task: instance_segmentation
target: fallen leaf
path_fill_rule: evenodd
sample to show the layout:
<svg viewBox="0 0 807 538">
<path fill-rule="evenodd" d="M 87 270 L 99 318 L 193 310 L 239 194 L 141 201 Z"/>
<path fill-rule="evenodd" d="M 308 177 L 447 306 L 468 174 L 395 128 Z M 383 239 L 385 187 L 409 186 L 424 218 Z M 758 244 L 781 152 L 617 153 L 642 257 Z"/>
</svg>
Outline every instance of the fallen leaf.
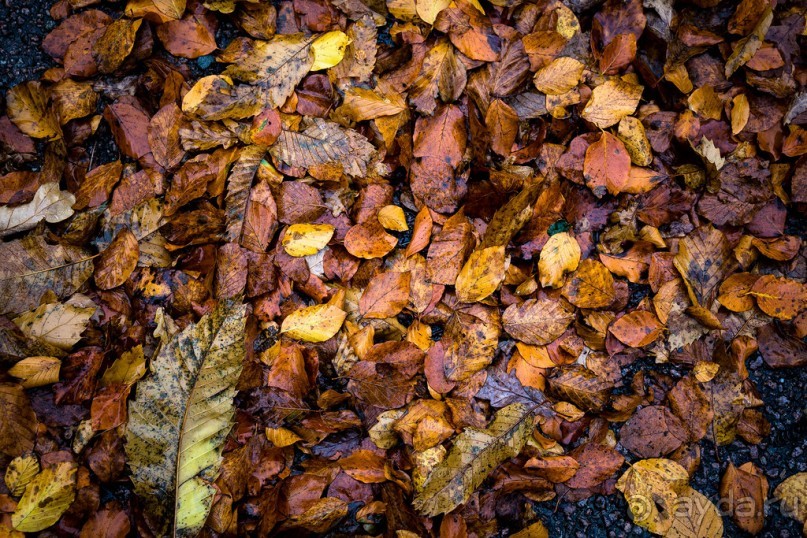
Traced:
<svg viewBox="0 0 807 538">
<path fill-rule="evenodd" d="M 643 87 L 616 79 L 611 79 L 593 89 L 591 97 L 582 112 L 582 117 L 602 129 L 615 125 L 623 118 L 631 114 L 635 111 L 643 92 Z"/>
<path fill-rule="evenodd" d="M 538 266 L 541 284 L 542 287 L 557 288 L 563 285 L 565 273 L 575 271 L 578 266 L 581 255 L 581 250 L 577 240 L 566 231 L 552 235 L 541 251 Z"/>
<path fill-rule="evenodd" d="M 612 334 L 620 341 L 626 345 L 637 348 L 646 346 L 658 339 L 663 334 L 664 326 L 652 312 L 640 310 L 636 310 L 618 319 L 609 329 Z"/>
<path fill-rule="evenodd" d="M 140 254 L 139 244 L 137 238 L 128 228 L 124 228 L 118 233 L 110 244 L 102 253 L 98 261 L 95 265 L 94 280 L 99 289 L 108 290 L 119 286 L 126 282 L 136 268 Z"/>
<path fill-rule="evenodd" d="M 283 321 L 281 328 L 281 333 L 286 333 L 289 337 L 308 342 L 324 342 L 336 335 L 347 315 L 342 309 L 330 304 L 321 304 L 296 310 L 287 316 Z"/>
<path fill-rule="evenodd" d="M 40 471 L 39 461 L 35 455 L 31 454 L 24 456 L 19 456 L 15 458 L 9 463 L 5 473 L 4 480 L 6 486 L 11 494 L 16 497 L 21 497 L 23 494 L 27 485 L 31 482 Z"/>
<path fill-rule="evenodd" d="M 7 371 L 12 376 L 20 379 L 20 384 L 25 388 L 31 388 L 48 385 L 58 382 L 61 362 L 57 357 L 38 356 L 26 358 L 18 362 Z"/>
<path fill-rule="evenodd" d="M 493 246 L 474 251 L 465 263 L 457 276 L 455 284 L 457 296 L 460 301 L 468 303 L 480 301 L 491 295 L 499 286 L 504 279 L 505 273 L 505 246 Z"/>
<path fill-rule="evenodd" d="M 58 223 L 73 215 L 72 207 L 75 202 L 75 197 L 67 191 L 60 191 L 58 183 L 45 183 L 39 187 L 32 201 L 26 204 L 11 207 L 7 206 L 0 207 L 0 238 L 19 232 L 31 229 L 43 220 L 50 223 Z"/>
<path fill-rule="evenodd" d="M 527 344 L 536 345 L 546 345 L 557 339 L 566 329 L 574 318 L 573 310 L 564 300 L 540 299 L 530 299 L 519 305 L 513 304 L 504 311 L 502 318 L 504 329 L 513 337 Z"/>
<path fill-rule="evenodd" d="M 334 226 L 327 224 L 293 224 L 286 231 L 282 243 L 284 249 L 289 256 L 300 257 L 309 256 L 315 254 L 327 246 L 334 233 Z"/>
<path fill-rule="evenodd" d="M 235 410 L 232 404 L 245 353 L 243 341 L 246 307 L 222 305 L 199 321 L 173 336 L 162 348 L 151 364 L 152 375 L 137 385 L 137 394 L 129 409 L 125 449 L 136 492 L 146 500 L 146 510 L 158 526 L 164 530 L 172 526 L 178 534 L 194 535 L 203 526 L 212 506 L 215 489 L 209 481 L 216 479 L 221 466 L 221 450 L 232 426 Z M 201 438 L 193 434 L 203 425 L 208 434 Z M 159 396 L 170 390 L 174 396 L 168 400 Z"/>
<path fill-rule="evenodd" d="M 56 523 L 73 502 L 76 496 L 76 464 L 71 462 L 60 462 L 53 466 L 44 468 L 26 487 L 24 493 L 12 515 L 12 524 L 16 530 L 23 532 L 36 532 L 47 528 Z"/>
<path fill-rule="evenodd" d="M 466 501 L 487 477 L 491 470 L 505 460 L 518 454 L 526 442 L 532 416 L 531 408 L 518 403 L 514 403 L 498 411 L 492 423 L 484 430 L 468 428 L 455 438 L 453 446 L 446 458 L 431 471 L 426 481 L 414 499 L 414 507 L 424 515 L 431 516 L 449 512 Z"/>
<path fill-rule="evenodd" d="M 90 319 L 96 309 L 95 307 L 85 308 L 70 304 L 52 303 L 43 305 L 32 311 L 26 312 L 17 317 L 12 321 L 29 337 L 35 338 L 61 349 L 69 351 L 81 338 L 81 333 L 85 330 Z"/>
<path fill-rule="evenodd" d="M 407 272 L 385 272 L 373 278 L 367 286 L 359 301 L 359 313 L 366 318 L 385 318 L 392 317 L 400 313 L 409 301 L 411 273 Z"/>
</svg>

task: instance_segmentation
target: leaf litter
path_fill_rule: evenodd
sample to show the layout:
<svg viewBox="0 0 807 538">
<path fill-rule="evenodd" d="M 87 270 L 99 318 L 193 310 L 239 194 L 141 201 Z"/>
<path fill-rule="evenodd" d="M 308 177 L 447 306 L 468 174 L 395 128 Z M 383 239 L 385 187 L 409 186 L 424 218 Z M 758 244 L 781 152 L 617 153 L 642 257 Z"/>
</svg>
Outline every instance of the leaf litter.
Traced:
<svg viewBox="0 0 807 538">
<path fill-rule="evenodd" d="M 69 528 L 80 534 L 265 535 L 554 536 L 550 504 L 610 496 L 636 525 L 660 536 L 708 537 L 769 531 L 772 516 L 758 507 L 774 500 L 798 527 L 805 525 L 805 469 L 786 477 L 758 452 L 777 429 L 754 382 L 761 362 L 783 376 L 797 375 L 807 363 L 807 265 L 797 215 L 807 198 L 807 140 L 801 50 L 806 18 L 798 6 L 745 0 L 739 3 L 577 2 L 287 0 L 271 3 L 133 1 L 106 14 L 88 2 L 58 1 L 50 11 L 58 24 L 42 43 L 56 67 L 7 91 L 0 127 L 0 297 L 3 377 L 0 395 L 5 507 L 0 522 L 7 534 Z M 110 135 L 119 153 L 96 160 L 94 146 Z M 742 447 L 742 460 L 717 461 L 723 448 Z M 132 493 L 124 500 L 98 494 L 112 486 Z M 191 64 L 222 63 L 216 74 L 202 73 Z M 704 485 L 702 470 L 716 467 L 721 473 Z M 725 498 L 744 500 L 724 511 Z"/>
</svg>

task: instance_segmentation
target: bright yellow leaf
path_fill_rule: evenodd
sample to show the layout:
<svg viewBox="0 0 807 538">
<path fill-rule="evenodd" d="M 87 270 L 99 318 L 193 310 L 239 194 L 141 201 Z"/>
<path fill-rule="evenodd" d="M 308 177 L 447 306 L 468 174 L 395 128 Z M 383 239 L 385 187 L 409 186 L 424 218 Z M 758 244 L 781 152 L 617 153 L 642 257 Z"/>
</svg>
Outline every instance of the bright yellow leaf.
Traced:
<svg viewBox="0 0 807 538">
<path fill-rule="evenodd" d="M 337 30 L 325 33 L 317 38 L 311 45 L 311 52 L 313 59 L 313 64 L 309 70 L 314 71 L 331 68 L 340 63 L 344 57 L 346 48 L 350 42 L 349 37 L 343 32 Z"/>
<path fill-rule="evenodd" d="M 281 326 L 281 332 L 295 339 L 315 343 L 327 341 L 337 333 L 347 315 L 344 311 L 337 307 L 329 304 L 320 304 L 294 311 L 285 318 Z"/>
<path fill-rule="evenodd" d="M 538 265 L 541 283 L 542 287 L 557 288 L 563 286 L 564 274 L 576 270 L 581 259 L 581 250 L 577 240 L 567 232 L 562 232 L 551 236 L 541 252 Z"/>
<path fill-rule="evenodd" d="M 302 257 L 315 254 L 324 248 L 332 238 L 335 230 L 333 226 L 329 224 L 293 224 L 287 230 L 283 240 L 282 244 L 287 254 L 294 257 Z"/>
</svg>

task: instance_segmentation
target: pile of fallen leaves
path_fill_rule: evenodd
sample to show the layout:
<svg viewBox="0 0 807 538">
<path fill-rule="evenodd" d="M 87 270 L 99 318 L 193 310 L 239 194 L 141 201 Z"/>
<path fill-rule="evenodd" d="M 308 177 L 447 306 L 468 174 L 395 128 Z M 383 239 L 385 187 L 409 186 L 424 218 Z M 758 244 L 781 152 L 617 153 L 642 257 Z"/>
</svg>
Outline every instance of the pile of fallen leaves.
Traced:
<svg viewBox="0 0 807 538">
<path fill-rule="evenodd" d="M 97 0 L 58 0 L 50 12 L 60 22 L 41 44 L 57 66 L 6 92 L 0 129 L 0 536 L 51 529 L 57 536 L 251 536 L 315 534 L 409 537 L 548 536 L 535 510 L 537 503 L 575 502 L 596 494 L 624 496 L 632 521 L 659 536 L 722 537 L 724 516 L 752 535 L 763 530 L 764 503 L 775 499 L 802 523 L 807 520 L 807 473 L 796 474 L 772 489 L 757 462 L 730 465 L 719 480 L 721 498 L 736 501 L 727 512 L 688 484 L 700 464 L 701 444 L 761 443 L 771 429 L 745 363 L 758 351 L 770 369 L 807 366 L 807 261 L 794 219 L 807 208 L 807 83 L 804 3 L 761 0 L 624 0 L 279 0 L 129 0 L 121 13 Z"/>
</svg>

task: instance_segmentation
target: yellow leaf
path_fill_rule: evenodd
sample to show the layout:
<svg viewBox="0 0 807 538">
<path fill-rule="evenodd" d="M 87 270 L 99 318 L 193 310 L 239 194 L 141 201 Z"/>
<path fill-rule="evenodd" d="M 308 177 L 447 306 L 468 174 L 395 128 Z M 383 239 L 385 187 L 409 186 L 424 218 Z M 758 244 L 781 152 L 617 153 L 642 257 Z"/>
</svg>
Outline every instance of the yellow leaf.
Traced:
<svg viewBox="0 0 807 538">
<path fill-rule="evenodd" d="M 537 89 L 542 92 L 551 95 L 562 95 L 568 92 L 578 85 L 585 66 L 576 59 L 569 57 L 561 57 L 555 59 L 548 65 L 538 70 L 535 75 L 533 81 Z"/>
<path fill-rule="evenodd" d="M 295 339 L 314 343 L 326 341 L 336 335 L 347 315 L 341 308 L 328 304 L 320 304 L 294 311 L 285 318 L 281 326 L 281 332 Z"/>
<path fill-rule="evenodd" d="M 302 438 L 292 431 L 286 428 L 281 427 L 277 428 L 271 428 L 267 427 L 265 430 L 266 437 L 274 446 L 282 448 L 293 445 L 295 443 L 302 440 Z"/>
<path fill-rule="evenodd" d="M 8 372 L 12 376 L 21 379 L 20 384 L 25 388 L 32 388 L 46 385 L 58 382 L 61 362 L 58 358 L 46 356 L 35 356 L 26 358 L 16 363 Z"/>
<path fill-rule="evenodd" d="M 604 129 L 617 123 L 623 118 L 631 114 L 635 111 L 641 97 L 643 90 L 642 86 L 616 79 L 611 79 L 593 89 L 591 96 L 582 113 L 583 118 L 593 123 L 599 128 Z"/>
<path fill-rule="evenodd" d="M 103 375 L 100 381 L 101 386 L 115 384 L 134 385 L 145 374 L 146 370 L 145 359 L 142 345 L 138 345 L 130 350 L 126 351 L 117 359 L 112 364 Z"/>
<path fill-rule="evenodd" d="M 222 450 L 233 423 L 235 410 L 233 401 L 245 354 L 244 337 L 246 306 L 222 301 L 216 309 L 163 342 L 163 347 L 151 363 L 151 375 L 137 384 L 137 397 L 129 405 L 125 450 L 136 494 L 144 501 L 146 510 L 154 521 L 161 525 L 157 535 L 167 535 L 173 522 L 175 536 L 195 536 L 206 521 L 217 490 L 212 485 L 220 470 Z"/>
<path fill-rule="evenodd" d="M 639 119 L 631 116 L 626 116 L 619 122 L 618 131 L 618 137 L 624 144 L 633 164 L 637 166 L 649 166 L 652 162 L 652 150 L 643 125 Z"/>
<path fill-rule="evenodd" d="M 732 134 L 736 135 L 742 132 L 750 117 L 750 107 L 748 99 L 745 94 L 739 94 L 734 97 L 732 101 L 731 118 Z"/>
<path fill-rule="evenodd" d="M 403 209 L 401 207 L 394 205 L 387 205 L 380 210 L 378 214 L 378 219 L 381 225 L 386 229 L 400 232 L 407 231 L 408 227 Z"/>
<path fill-rule="evenodd" d="M 462 302 L 470 303 L 479 301 L 488 297 L 497 289 L 504 279 L 505 275 L 505 245 L 489 247 L 474 251 L 466 262 L 458 275 L 455 283 L 457 298 Z"/>
<path fill-rule="evenodd" d="M 774 491 L 773 497 L 781 501 L 783 513 L 787 513 L 791 517 L 803 523 L 807 523 L 807 472 L 802 472 L 793 475 L 784 480 Z"/>
<path fill-rule="evenodd" d="M 511 534 L 511 538 L 549 538 L 549 534 L 547 529 L 541 521 L 538 521 L 518 532 L 512 535 Z"/>
<path fill-rule="evenodd" d="M 326 246 L 333 236 L 335 228 L 329 224 L 293 224 L 286 231 L 282 244 L 287 254 L 294 257 L 303 257 L 315 254 L 321 250 Z"/>
<path fill-rule="evenodd" d="M 674 505 L 672 525 L 666 533 L 664 538 L 722 538 L 724 529 L 721 515 L 715 505 L 706 497 L 688 486 L 680 495 Z"/>
<path fill-rule="evenodd" d="M 54 139 L 61 138 L 62 133 L 55 116 L 47 104 L 47 96 L 39 82 L 26 82 L 9 89 L 6 95 L 7 113 L 10 120 L 25 134 L 35 138 Z"/>
<path fill-rule="evenodd" d="M 85 329 L 90 318 L 95 313 L 95 308 L 83 308 L 69 304 L 53 303 L 42 305 L 33 311 L 24 313 L 13 320 L 16 325 L 29 337 L 35 338 L 64 350 L 68 350 L 81 339 L 81 334 Z"/>
<path fill-rule="evenodd" d="M 256 115 L 262 109 L 263 105 L 257 98 L 257 90 L 251 86 L 235 85 L 230 77 L 219 75 L 210 75 L 199 79 L 184 96 L 182 102 L 182 111 L 193 117 L 204 120 L 241 119 Z"/>
<path fill-rule="evenodd" d="M 0 238 L 16 233 L 34 228 L 37 224 L 43 220 L 50 223 L 58 223 L 73 215 L 72 206 L 75 202 L 75 196 L 67 191 L 61 191 L 57 182 L 51 182 L 40 185 L 31 202 L 21 205 L 0 207 Z"/>
<path fill-rule="evenodd" d="M 12 524 L 15 529 L 22 532 L 38 532 L 56 523 L 75 499 L 76 475 L 77 466 L 71 462 L 61 462 L 51 467 L 47 467 L 28 483 L 15 511 L 12 515 Z"/>
<path fill-rule="evenodd" d="M 688 487 L 689 475 L 682 466 L 671 460 L 658 458 L 637 461 L 617 481 L 616 487 L 625 497 L 634 523 L 647 529 L 654 534 L 665 534 L 673 524 L 672 511 L 678 498 Z"/>
<path fill-rule="evenodd" d="M 40 465 L 35 455 L 31 454 L 23 456 L 19 456 L 13 459 L 9 464 L 6 470 L 4 478 L 6 485 L 12 496 L 18 497 L 22 495 L 27 485 L 40 472 Z"/>
<path fill-rule="evenodd" d="M 331 68 L 340 63 L 344 57 L 346 48 L 350 42 L 348 35 L 343 32 L 336 30 L 324 34 L 318 37 L 311 45 L 311 54 L 314 59 L 309 71 L 314 71 Z"/>
<path fill-rule="evenodd" d="M 527 440 L 532 422 L 532 408 L 520 403 L 513 403 L 499 410 L 494 419 L 487 429 L 483 430 L 471 427 L 467 428 L 455 438 L 452 448 L 446 458 L 434 467 L 413 502 L 415 508 L 422 514 L 429 517 L 449 512 L 466 501 L 488 476 L 491 471 L 504 461 L 519 454 Z"/>
<path fill-rule="evenodd" d="M 567 232 L 561 232 L 551 236 L 541 251 L 538 265 L 541 285 L 543 287 L 557 288 L 563 286 L 564 274 L 576 270 L 581 259 L 581 250 L 577 240 Z"/>
<path fill-rule="evenodd" d="M 428 24 L 433 25 L 438 14 L 443 10 L 448 7 L 452 0 L 417 0 L 416 7 L 416 12 L 421 19 Z"/>
</svg>

